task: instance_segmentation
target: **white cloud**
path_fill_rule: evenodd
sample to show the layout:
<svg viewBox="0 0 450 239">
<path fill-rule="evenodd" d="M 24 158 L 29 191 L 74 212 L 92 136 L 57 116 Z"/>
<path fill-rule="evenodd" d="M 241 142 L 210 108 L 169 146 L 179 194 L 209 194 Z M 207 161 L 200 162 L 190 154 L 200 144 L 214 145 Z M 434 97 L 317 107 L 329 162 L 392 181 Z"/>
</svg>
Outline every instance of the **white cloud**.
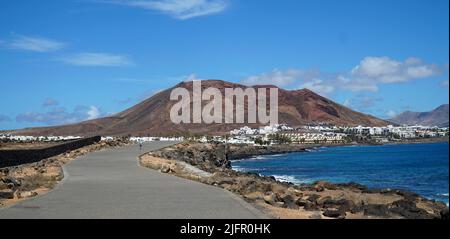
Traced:
<svg viewBox="0 0 450 239">
<path fill-rule="evenodd" d="M 448 88 L 449 86 L 449 80 L 443 80 L 445 81 L 441 81 L 443 82 L 441 83 L 443 87 Z"/>
<path fill-rule="evenodd" d="M 306 88 L 311 90 L 321 95 L 327 95 L 331 93 L 335 90 L 335 87 L 332 85 L 322 80 L 318 79 L 314 79 L 314 80 L 307 82 L 302 85 L 301 84 L 301 88 Z"/>
<path fill-rule="evenodd" d="M 280 70 L 276 69 L 271 72 L 249 77 L 241 81 L 245 84 L 250 85 L 277 85 L 275 86 L 291 89 L 306 88 L 311 90 L 319 94 L 324 95 L 328 95 L 335 91 L 337 87 L 335 84 L 333 77 L 322 72 L 318 70 L 304 70 L 298 69 Z"/>
<path fill-rule="evenodd" d="M 203 80 L 198 78 L 197 77 L 195 74 L 191 74 L 189 75 L 182 78 L 184 78 L 183 82 L 189 82 Z"/>
<path fill-rule="evenodd" d="M 60 42 L 53 40 L 45 38 L 36 37 L 20 36 L 16 36 L 11 42 L 7 43 L 6 43 L 9 48 L 14 49 L 31 51 L 38 52 L 49 52 L 56 51 L 62 49 L 65 45 L 65 43 Z"/>
<path fill-rule="evenodd" d="M 398 115 L 394 110 L 390 110 L 386 112 L 386 114 L 389 118 L 393 118 Z"/>
<path fill-rule="evenodd" d="M 409 58 L 402 62 L 400 61 L 393 60 L 387 57 L 366 57 L 348 73 L 341 74 L 334 80 L 327 82 L 338 88 L 354 92 L 377 92 L 380 85 L 406 82 L 418 79 L 423 79 L 441 74 L 442 72 L 442 67 L 439 67 L 433 64 L 427 64 L 418 58 Z"/>
<path fill-rule="evenodd" d="M 328 95 L 338 90 L 344 90 L 354 92 L 378 92 L 380 85 L 398 83 L 419 79 L 424 79 L 441 74 L 445 70 L 441 67 L 431 64 L 427 64 L 418 58 L 409 58 L 404 61 L 393 60 L 387 57 L 366 57 L 356 66 L 351 70 L 343 73 L 337 74 L 326 73 L 319 70 L 304 70 L 300 69 L 280 70 L 276 69 L 271 72 L 248 77 L 242 82 L 249 85 L 266 84 L 273 84 L 281 87 L 296 88 L 307 88 L 323 95 Z M 448 81 L 444 81 L 443 85 L 448 85 Z"/>
<path fill-rule="evenodd" d="M 89 120 L 91 120 L 99 118 L 101 114 L 98 108 L 94 106 L 90 106 L 90 108 L 87 112 L 88 117 L 86 118 Z"/>
<path fill-rule="evenodd" d="M 276 69 L 271 72 L 267 73 L 260 74 L 262 75 L 251 76 L 243 80 L 243 83 L 249 85 L 275 85 L 280 87 L 284 87 L 292 84 L 300 78 L 302 74 L 302 71 L 294 69 L 286 70 L 285 71 Z"/>
<path fill-rule="evenodd" d="M 375 82 L 368 81 L 354 80 L 348 77 L 340 76 L 338 76 L 336 80 L 337 81 L 332 82 L 335 84 L 339 87 L 345 90 L 348 90 L 354 92 L 366 91 L 371 92 L 377 92 L 379 88 Z"/>
<path fill-rule="evenodd" d="M 346 99 L 343 103 L 344 106 L 346 107 L 350 107 L 351 105 L 351 100 L 350 99 Z"/>
<path fill-rule="evenodd" d="M 63 58 L 59 60 L 68 64 L 80 66 L 104 66 L 115 67 L 131 65 L 134 64 L 126 56 L 103 53 L 82 53 Z"/>
<path fill-rule="evenodd" d="M 417 79 L 432 77 L 441 73 L 441 69 L 436 65 L 424 63 L 421 59 L 415 58 L 409 58 L 402 62 L 391 59 L 387 57 L 365 57 L 360 63 L 360 64 L 353 68 L 349 75 L 350 81 L 344 87 L 352 91 L 378 91 L 378 84 L 387 84 L 405 82 Z"/>
<path fill-rule="evenodd" d="M 177 19 L 184 20 L 196 17 L 215 14 L 219 13 L 223 11 L 227 8 L 227 4 L 225 0 L 118 0 L 112 1 L 106 1 L 106 2 L 119 4 L 146 9 L 148 10 L 159 11 L 165 14 L 167 14 Z"/>
</svg>

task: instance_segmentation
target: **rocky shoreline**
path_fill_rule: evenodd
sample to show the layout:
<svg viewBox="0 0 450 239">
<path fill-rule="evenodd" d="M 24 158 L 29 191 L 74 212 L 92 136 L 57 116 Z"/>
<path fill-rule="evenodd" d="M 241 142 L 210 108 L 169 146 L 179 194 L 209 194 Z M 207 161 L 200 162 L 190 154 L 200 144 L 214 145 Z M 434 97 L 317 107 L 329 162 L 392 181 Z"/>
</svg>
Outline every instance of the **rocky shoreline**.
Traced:
<svg viewBox="0 0 450 239">
<path fill-rule="evenodd" d="M 228 156 L 229 160 L 239 160 L 249 158 L 256 156 L 272 155 L 277 154 L 282 154 L 298 152 L 304 152 L 310 149 L 321 147 L 338 147 L 342 146 L 363 145 L 381 145 L 404 144 L 436 143 L 445 142 L 449 141 L 448 137 L 442 137 L 438 138 L 429 138 L 409 140 L 403 141 L 383 143 L 375 144 L 351 143 L 345 143 L 323 144 L 291 144 L 279 145 L 263 146 L 241 145 L 230 145 L 230 152 Z"/>
<path fill-rule="evenodd" d="M 449 138 L 448 136 L 446 137 L 428 138 L 415 139 L 399 141 L 397 142 L 392 142 L 386 144 L 413 144 L 430 143 L 436 143 L 445 142 L 449 142 Z"/>
<path fill-rule="evenodd" d="M 126 140 L 118 140 L 114 141 L 103 141 L 87 146 L 34 163 L 11 167 L 0 168 L 0 209 L 3 207 L 12 205 L 22 200 L 44 194 L 51 190 L 53 188 L 63 179 L 64 175 L 62 167 L 65 164 L 81 156 L 92 152 L 114 147 L 120 147 L 129 144 L 130 142 Z"/>
<path fill-rule="evenodd" d="M 275 218 L 327 218 L 352 219 L 356 218 L 425 219 L 448 219 L 448 207 L 443 203 L 427 199 L 411 192 L 401 190 L 379 189 L 370 189 L 357 183 L 337 184 L 326 182 L 318 182 L 311 184 L 296 185 L 278 181 L 272 177 L 265 177 L 255 174 L 232 171 L 230 160 L 238 159 L 256 155 L 304 151 L 308 149 L 303 146 L 293 147 L 289 146 L 250 148 L 253 146 L 245 146 L 186 142 L 140 156 L 141 165 L 167 173 L 223 188 L 243 197 L 246 201 L 256 206 Z M 187 169 L 190 165 L 196 167 L 199 171 Z"/>
<path fill-rule="evenodd" d="M 302 145 L 296 144 L 294 145 L 284 145 L 262 146 L 238 145 L 230 145 L 229 148 L 230 151 L 228 157 L 229 160 L 237 160 L 254 157 L 255 156 L 271 155 L 278 154 L 282 154 L 298 152 L 304 152 L 309 149 L 311 149 L 322 146 L 317 144 L 311 145 Z M 342 146 L 342 144 L 338 145 L 329 145 L 332 146 Z"/>
</svg>

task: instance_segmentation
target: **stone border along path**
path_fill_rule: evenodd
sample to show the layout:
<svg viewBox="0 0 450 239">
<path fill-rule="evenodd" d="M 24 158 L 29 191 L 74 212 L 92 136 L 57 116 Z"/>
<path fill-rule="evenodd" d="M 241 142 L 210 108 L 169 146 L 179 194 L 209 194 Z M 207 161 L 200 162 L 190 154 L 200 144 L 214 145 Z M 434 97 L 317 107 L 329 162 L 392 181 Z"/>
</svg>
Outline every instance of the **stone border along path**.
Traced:
<svg viewBox="0 0 450 239">
<path fill-rule="evenodd" d="M 137 157 L 143 153 L 175 144 L 171 142 L 153 142 L 144 145 L 142 151 L 135 145 L 95 152 L 80 157 L 68 164 L 63 166 L 65 177 L 53 190 L 46 194 L 19 203 L 10 207 L 0 209 L 0 218 L 28 218 L 32 219 L 42 218 L 57 219 L 62 218 L 113 219 L 117 218 L 162 219 L 243 219 L 266 218 L 265 215 L 237 196 L 226 190 L 165 174 L 140 166 Z"/>
</svg>

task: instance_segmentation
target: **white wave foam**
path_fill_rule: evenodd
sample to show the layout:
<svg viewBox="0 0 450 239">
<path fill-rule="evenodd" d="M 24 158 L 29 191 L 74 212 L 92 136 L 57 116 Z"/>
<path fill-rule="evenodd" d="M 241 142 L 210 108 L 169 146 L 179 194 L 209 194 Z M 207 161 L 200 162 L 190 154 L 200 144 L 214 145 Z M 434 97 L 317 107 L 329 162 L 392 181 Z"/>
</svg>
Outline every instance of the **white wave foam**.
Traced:
<svg viewBox="0 0 450 239">
<path fill-rule="evenodd" d="M 243 172 L 244 173 L 257 171 L 259 169 L 245 167 L 237 166 L 232 166 L 232 170 L 239 172 Z M 258 175 L 260 175 L 259 173 Z"/>
<path fill-rule="evenodd" d="M 240 172 L 245 172 L 246 170 L 247 169 L 239 166 L 232 166 L 232 170 L 234 170 Z"/>
<path fill-rule="evenodd" d="M 274 154 L 276 155 L 271 155 L 271 157 L 278 157 L 285 156 L 285 154 Z"/>
<path fill-rule="evenodd" d="M 296 176 L 286 175 L 272 175 L 275 179 L 281 182 L 287 182 L 297 184 L 301 184 L 306 182 L 304 180 L 300 180 L 295 177 Z"/>
</svg>

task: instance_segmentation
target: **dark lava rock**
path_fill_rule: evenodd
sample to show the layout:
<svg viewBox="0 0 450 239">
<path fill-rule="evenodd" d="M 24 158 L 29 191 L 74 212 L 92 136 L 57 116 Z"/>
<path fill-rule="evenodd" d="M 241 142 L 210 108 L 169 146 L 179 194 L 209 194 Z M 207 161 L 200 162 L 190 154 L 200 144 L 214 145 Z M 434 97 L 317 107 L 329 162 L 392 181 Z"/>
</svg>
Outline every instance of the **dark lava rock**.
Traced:
<svg viewBox="0 0 450 239">
<path fill-rule="evenodd" d="M 7 190 L 0 190 L 0 199 L 13 199 L 14 197 L 14 191 L 9 189 L 5 189 Z"/>
<path fill-rule="evenodd" d="M 280 199 L 284 202 L 284 206 L 285 208 L 294 209 L 298 209 L 299 207 L 296 203 L 292 195 L 287 195 L 281 198 L 283 199 Z"/>
<path fill-rule="evenodd" d="M 357 211 L 357 205 L 352 200 L 342 199 L 341 199 L 336 201 L 336 205 L 338 205 L 339 210 L 346 211 Z"/>
<path fill-rule="evenodd" d="M 309 211 L 315 211 L 319 210 L 319 206 L 315 203 L 314 203 L 307 201 L 306 200 L 306 204 L 304 206 L 304 210 Z"/>
<path fill-rule="evenodd" d="M 331 218 L 335 218 L 344 219 L 346 215 L 346 213 L 340 210 L 335 210 L 337 209 L 332 210 L 328 209 L 330 210 L 326 210 L 323 214 L 323 216 L 329 217 Z"/>
<path fill-rule="evenodd" d="M 337 187 L 338 188 L 354 190 L 363 191 L 368 190 L 369 189 L 365 186 L 364 185 L 353 182 L 348 182 L 350 183 L 345 183 L 335 184 Z"/>
<path fill-rule="evenodd" d="M 227 150 L 225 145 L 221 144 L 209 144 L 210 148 L 200 143 L 189 146 L 185 145 L 175 146 L 177 150 L 171 150 L 163 149 L 156 151 L 152 152 L 152 155 L 163 158 L 168 159 L 179 160 L 184 161 L 190 164 L 195 166 L 199 166 L 206 170 L 211 170 L 215 168 L 222 168 L 231 169 L 231 163 L 228 159 L 228 154 L 229 150 Z"/>
<path fill-rule="evenodd" d="M 399 215 L 407 219 L 431 219 L 435 218 L 434 216 L 429 214 L 426 210 L 419 208 L 418 208 L 414 202 L 407 200 L 403 199 L 394 202 L 389 209 L 390 211 L 391 212 Z"/>
<path fill-rule="evenodd" d="M 332 190 L 336 190 L 337 188 L 337 186 L 336 185 L 329 182 L 323 181 L 318 181 L 314 183 L 314 186 L 316 190 L 319 189 L 322 191 L 325 189 Z"/>
<path fill-rule="evenodd" d="M 370 204 L 368 205 L 364 205 L 363 207 L 364 215 L 369 216 L 388 217 L 389 215 L 389 207 L 388 209 L 387 205 L 379 204 Z"/>
<path fill-rule="evenodd" d="M 414 201 L 421 196 L 419 196 L 419 195 L 413 192 L 402 190 L 394 190 L 394 192 L 398 195 L 403 196 L 406 201 Z"/>
<path fill-rule="evenodd" d="M 317 200 L 318 198 L 319 200 L 320 196 L 316 194 L 312 194 L 314 195 L 310 195 L 307 199 L 310 203 L 311 202 L 315 203 Z"/>
<path fill-rule="evenodd" d="M 349 212 L 350 210 L 350 212 L 355 214 L 356 213 L 362 212 L 364 209 L 364 204 L 356 204 L 356 203 L 350 208 Z"/>
<path fill-rule="evenodd" d="M 311 203 L 310 202 L 304 199 L 300 198 L 296 201 L 296 204 L 301 207 L 304 207 L 307 203 Z"/>
<path fill-rule="evenodd" d="M 334 205 L 334 201 L 335 202 L 330 196 L 325 196 L 327 197 L 323 197 L 316 200 L 316 203 L 320 206 L 330 205 Z"/>
<path fill-rule="evenodd" d="M 3 183 L 7 184 L 11 184 L 15 186 L 13 187 L 17 187 L 21 186 L 21 185 L 20 181 L 17 180 L 11 177 L 5 177 L 0 180 L 4 182 Z"/>
<path fill-rule="evenodd" d="M 325 197 L 324 199 L 316 201 L 318 202 L 316 203 L 324 208 L 336 208 L 343 211 L 353 211 L 356 206 L 354 202 L 350 200 L 344 199 L 333 199 L 329 197 Z"/>
</svg>

